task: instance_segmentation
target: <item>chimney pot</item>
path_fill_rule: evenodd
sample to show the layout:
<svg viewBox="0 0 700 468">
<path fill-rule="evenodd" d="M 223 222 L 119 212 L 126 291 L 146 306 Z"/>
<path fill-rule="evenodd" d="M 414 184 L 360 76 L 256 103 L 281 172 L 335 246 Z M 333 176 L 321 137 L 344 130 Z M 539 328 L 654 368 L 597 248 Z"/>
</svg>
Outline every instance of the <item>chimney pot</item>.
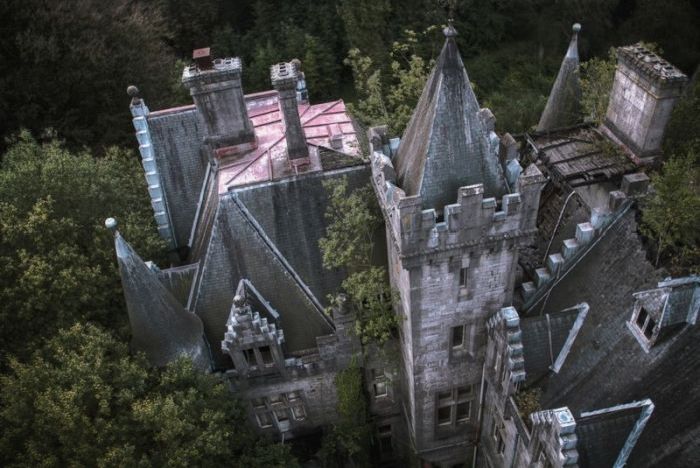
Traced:
<svg viewBox="0 0 700 468">
<path fill-rule="evenodd" d="M 213 60 L 211 56 L 211 50 L 209 46 L 205 48 L 201 48 L 193 50 L 193 59 L 200 70 L 208 70 L 213 68 Z"/>
</svg>

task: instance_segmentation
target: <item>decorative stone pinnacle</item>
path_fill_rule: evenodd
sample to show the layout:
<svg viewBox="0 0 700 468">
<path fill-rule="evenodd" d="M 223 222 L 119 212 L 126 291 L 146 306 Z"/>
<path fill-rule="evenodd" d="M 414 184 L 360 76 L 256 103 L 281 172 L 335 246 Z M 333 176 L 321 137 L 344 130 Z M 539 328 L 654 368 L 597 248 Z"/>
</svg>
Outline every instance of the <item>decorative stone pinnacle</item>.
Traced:
<svg viewBox="0 0 700 468">
<path fill-rule="evenodd" d="M 454 21 L 452 18 L 448 19 L 448 27 L 444 28 L 443 32 L 446 38 L 457 37 L 458 33 L 454 26 Z"/>
<path fill-rule="evenodd" d="M 242 307 L 245 303 L 243 296 L 237 294 L 237 295 L 234 296 L 233 301 L 234 305 L 239 308 Z"/>
<path fill-rule="evenodd" d="M 118 225 L 118 223 L 116 219 L 112 217 L 110 217 L 105 220 L 104 224 L 106 228 L 114 234 L 116 234 Z"/>
<path fill-rule="evenodd" d="M 138 98 L 139 96 L 139 90 L 135 85 L 131 85 L 127 87 L 127 94 L 132 98 Z"/>
<path fill-rule="evenodd" d="M 580 32 L 581 28 L 581 24 L 579 23 L 574 23 L 572 26 L 572 30 L 574 34 L 578 34 Z"/>
</svg>

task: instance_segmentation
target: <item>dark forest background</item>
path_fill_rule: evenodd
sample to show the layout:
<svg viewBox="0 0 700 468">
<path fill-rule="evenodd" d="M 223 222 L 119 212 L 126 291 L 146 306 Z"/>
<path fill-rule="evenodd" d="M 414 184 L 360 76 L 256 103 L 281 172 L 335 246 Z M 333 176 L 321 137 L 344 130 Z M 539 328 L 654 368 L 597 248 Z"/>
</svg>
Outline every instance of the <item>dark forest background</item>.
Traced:
<svg viewBox="0 0 700 468">
<path fill-rule="evenodd" d="M 6 137 L 25 127 L 40 136 L 49 127 L 73 146 L 87 146 L 101 155 L 109 145 L 132 145 L 132 133 L 125 90 L 128 85 L 137 84 L 152 110 L 191 101 L 178 82 L 183 64 L 190 60 L 192 49 L 211 45 L 215 56 L 237 55 L 243 59 L 245 92 L 269 89 L 269 65 L 296 57 L 302 60 L 313 102 L 341 97 L 351 102 L 355 99 L 352 71 L 344 62 L 351 47 L 373 60 L 374 67 L 387 67 L 394 42 L 406 42 L 408 30 L 420 33 L 432 25 L 444 25 L 448 16 L 454 16 L 460 48 L 481 102 L 491 105 L 500 121 L 523 130 L 535 122 L 565 50 L 574 21 L 583 24 L 579 47 L 583 59 L 606 55 L 609 48 L 642 40 L 656 44 L 671 62 L 691 75 L 700 60 L 700 4 L 691 0 L 466 0 L 458 1 L 438 0 L 234 0 L 4 0 L 0 5 L 0 136 Z M 413 45 L 412 52 L 427 60 L 436 55 L 442 40 L 439 27 Z"/>
<path fill-rule="evenodd" d="M 582 24 L 579 47 L 590 98 L 604 106 L 614 64 L 609 48 L 643 40 L 694 79 L 676 107 L 667 131 L 665 168 L 652 176 L 656 192 L 643 208 L 643 222 L 658 262 L 676 272 L 700 271 L 700 87 L 696 72 L 700 57 L 700 3 L 690 0 L 228 0 L 1 0 L 0 5 L 0 466 L 296 466 L 295 456 L 303 460 L 314 453 L 291 453 L 289 447 L 262 440 L 248 427 L 244 409 L 216 377 L 195 372 L 186 360 L 161 369 L 149 368 L 143 356 L 128 353 L 129 328 L 111 236 L 102 225 L 108 215 L 118 218 L 120 231 L 142 257 L 164 265 L 164 244 L 157 236 L 128 107 L 127 85 L 137 85 L 151 110 L 192 102 L 180 83 L 182 67 L 190 61 L 192 49 L 211 45 L 215 56 L 240 56 L 244 64 L 244 88 L 247 93 L 269 89 L 269 66 L 277 61 L 301 59 L 312 103 L 343 97 L 362 124 L 387 123 L 395 134 L 404 127 L 443 40 L 441 29 L 451 15 L 459 32 L 457 40 L 480 104 L 495 111 L 498 131 L 522 132 L 537 122 L 568 43 L 574 21 Z M 342 424 L 330 433 L 342 442 Z M 346 387 L 362 391 L 357 377 Z"/>
</svg>

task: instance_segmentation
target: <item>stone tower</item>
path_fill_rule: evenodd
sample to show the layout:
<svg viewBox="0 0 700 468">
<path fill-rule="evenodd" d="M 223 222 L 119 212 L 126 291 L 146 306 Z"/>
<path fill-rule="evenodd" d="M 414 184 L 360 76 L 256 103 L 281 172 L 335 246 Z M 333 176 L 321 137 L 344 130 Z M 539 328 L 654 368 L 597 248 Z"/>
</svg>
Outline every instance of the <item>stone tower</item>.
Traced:
<svg viewBox="0 0 700 468">
<path fill-rule="evenodd" d="M 543 176 L 534 166 L 512 172 L 516 160 L 498 162 L 499 146 L 503 145 L 493 130 L 494 117 L 488 109 L 479 109 L 455 41 L 456 31 L 451 25 L 445 29 L 446 40 L 440 56 L 426 84 L 414 114 L 393 158 L 382 152 L 382 129 L 372 129 L 372 182 L 386 221 L 390 281 L 400 297 L 395 311 L 401 316 L 400 343 L 402 357 L 400 386 L 411 448 L 421 462 L 445 466 L 471 462 L 481 414 L 480 403 L 487 318 L 503 307 L 511 304 L 519 245 L 532 240 Z M 505 172 L 514 175 L 505 178 L 502 164 L 512 166 Z"/>
</svg>

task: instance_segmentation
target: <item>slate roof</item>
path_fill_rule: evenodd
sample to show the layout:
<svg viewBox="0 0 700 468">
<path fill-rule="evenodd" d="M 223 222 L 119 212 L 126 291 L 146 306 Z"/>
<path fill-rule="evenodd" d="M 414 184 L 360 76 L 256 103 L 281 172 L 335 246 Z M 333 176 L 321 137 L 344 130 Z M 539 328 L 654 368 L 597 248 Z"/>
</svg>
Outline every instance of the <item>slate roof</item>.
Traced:
<svg viewBox="0 0 700 468">
<path fill-rule="evenodd" d="M 156 366 L 163 366 L 183 355 L 189 356 L 197 367 L 204 369 L 210 369 L 208 351 L 203 339 L 203 329 L 201 320 L 195 315 L 186 311 L 180 303 L 161 282 L 156 272 L 147 266 L 117 231 L 115 237 L 115 245 L 132 334 L 131 346 L 134 350 L 144 352 L 149 361 Z"/>
<path fill-rule="evenodd" d="M 318 245 L 319 239 L 325 235 L 326 223 L 325 215 L 328 199 L 323 185 L 323 181 L 345 177 L 348 181 L 348 189 L 351 191 L 367 184 L 370 176 L 368 166 L 361 166 L 342 169 L 325 173 L 323 177 L 308 175 L 270 183 L 244 187 L 235 190 L 237 197 L 245 206 L 262 228 L 265 233 L 289 262 L 319 300 L 325 304 L 327 295 L 337 293 L 345 276 L 341 270 L 326 270 L 322 264 L 321 253 Z M 376 244 L 380 247 L 386 241 L 382 231 L 377 237 Z"/>
<path fill-rule="evenodd" d="M 571 126 L 581 121 L 581 90 L 579 76 L 578 34 L 580 30 L 580 24 L 574 24 L 572 38 L 549 96 L 544 110 L 537 126 L 537 131 L 542 132 Z"/>
<path fill-rule="evenodd" d="M 656 286 L 661 275 L 647 260 L 636 230 L 635 210 L 630 210 L 611 227 L 600 241 L 552 290 L 546 308 L 555 310 L 585 300 L 590 304 L 589 314 L 559 374 L 549 376 L 542 384 L 543 390 L 542 407 L 568 406 L 575 414 L 591 408 L 606 407 L 628 401 L 651 399 L 656 409 L 630 458 L 630 466 L 700 466 L 700 427 L 697 416 L 700 412 L 700 387 L 696 378 L 700 373 L 700 356 L 697 352 L 697 344 L 700 339 L 700 326 L 686 325 L 661 342 L 654 345 L 647 354 L 626 326 L 633 309 L 633 293 Z"/>
<path fill-rule="evenodd" d="M 191 230 L 197 208 L 202 185 L 208 166 L 208 158 L 200 148 L 204 137 L 204 125 L 199 120 L 196 109 L 188 107 L 152 112 L 147 116 L 155 158 L 161 177 L 161 181 L 174 228 L 177 245 L 182 246 L 188 245 Z"/>
<path fill-rule="evenodd" d="M 292 352 L 315 347 L 315 337 L 331 333 L 333 329 L 331 322 L 325 315 L 319 302 L 298 274 L 280 252 L 236 194 L 231 192 L 220 199 L 208 246 L 202 261 L 189 307 L 202 318 L 206 335 L 210 343 L 220 343 L 239 280 L 248 278 L 260 292 L 281 315 L 281 326 L 284 330 L 288 351 Z M 230 363 L 219 350 L 211 349 L 217 367 L 228 367 Z"/>
<path fill-rule="evenodd" d="M 490 154 L 487 127 L 479 112 L 479 105 L 472 89 L 455 40 L 456 31 L 451 26 L 445 30 L 446 40 L 436 64 L 429 77 L 399 146 L 394 162 L 398 184 L 408 196 L 421 195 L 424 209 L 433 208 L 441 212 L 446 204 L 453 203 L 459 187 L 473 184 L 484 183 L 484 197 L 501 197 L 506 191 L 499 164 L 494 154 Z"/>
<path fill-rule="evenodd" d="M 577 450 L 579 455 L 579 468 L 587 468 L 612 467 L 619 461 L 623 463 L 634 446 L 648 418 L 653 410 L 653 404 L 649 399 L 645 401 L 622 405 L 601 410 L 583 413 L 576 419 Z"/>
<path fill-rule="evenodd" d="M 557 372 L 564 363 L 567 356 L 586 317 L 588 310 L 587 304 L 581 304 L 571 308 L 551 314 L 546 314 L 542 316 L 525 318 L 520 321 L 525 362 L 526 377 L 528 382 L 535 381 L 547 374 L 553 369 Z"/>
</svg>

